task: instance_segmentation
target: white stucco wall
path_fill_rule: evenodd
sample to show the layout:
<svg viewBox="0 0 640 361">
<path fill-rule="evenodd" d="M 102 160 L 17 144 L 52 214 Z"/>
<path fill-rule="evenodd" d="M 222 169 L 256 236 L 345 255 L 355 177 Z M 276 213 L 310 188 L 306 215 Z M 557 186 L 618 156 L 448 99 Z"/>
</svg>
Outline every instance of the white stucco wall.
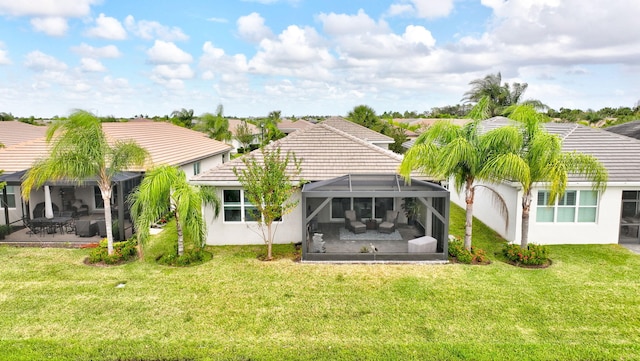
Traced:
<svg viewBox="0 0 640 361">
<path fill-rule="evenodd" d="M 213 219 L 213 211 L 211 207 L 206 207 L 204 212 L 207 231 L 206 243 L 209 245 L 243 245 L 264 244 L 261 231 L 255 222 L 224 222 L 223 210 L 221 209 L 220 214 L 217 218 Z M 283 221 L 276 224 L 274 221 L 274 227 L 278 226 L 274 238 L 274 243 L 279 244 L 283 244 L 301 242 L 302 230 L 302 218 L 300 201 L 301 195 L 299 192 L 292 196 L 292 201 L 299 201 L 297 207 L 291 212 L 283 216 Z M 223 189 L 241 189 L 238 187 L 219 187 L 217 190 L 219 199 L 223 200 L 222 193 Z"/>
<path fill-rule="evenodd" d="M 543 188 L 537 187 L 532 190 L 533 200 L 530 213 L 529 232 L 529 242 L 540 244 L 605 244 L 618 243 L 620 224 L 622 190 L 637 190 L 637 187 L 610 185 L 599 197 L 596 223 L 576 222 L 563 223 L 559 222 L 537 222 L 537 192 Z M 502 184 L 495 187 L 508 203 L 510 224 L 506 231 L 504 220 L 498 213 L 489 196 L 489 192 L 483 191 L 476 193 L 474 205 L 474 216 L 493 229 L 510 242 L 520 243 L 521 239 L 522 209 L 521 202 L 522 192 L 513 186 Z M 459 195 L 454 188 L 451 193 L 451 201 L 465 208 L 463 190 Z M 567 190 L 592 190 L 589 185 L 576 183 L 567 185 Z"/>
<path fill-rule="evenodd" d="M 180 166 L 179 168 L 185 172 L 187 178 L 194 176 L 194 163 L 200 162 L 200 173 L 204 172 L 217 166 L 229 160 L 229 152 L 224 153 L 216 155 L 193 162 L 187 163 Z"/>
<path fill-rule="evenodd" d="M 478 219 L 497 232 L 504 238 L 510 241 L 514 241 L 518 237 L 521 232 L 521 192 L 513 186 L 505 184 L 486 184 L 486 187 L 492 188 L 503 198 L 507 206 L 508 212 L 508 218 L 500 214 L 500 213 L 492 198 L 491 191 L 482 187 L 478 187 L 475 194 L 473 209 L 473 216 Z M 454 187 L 449 187 L 451 192 L 451 201 L 466 210 L 466 206 L 463 188 L 459 194 Z"/>
</svg>

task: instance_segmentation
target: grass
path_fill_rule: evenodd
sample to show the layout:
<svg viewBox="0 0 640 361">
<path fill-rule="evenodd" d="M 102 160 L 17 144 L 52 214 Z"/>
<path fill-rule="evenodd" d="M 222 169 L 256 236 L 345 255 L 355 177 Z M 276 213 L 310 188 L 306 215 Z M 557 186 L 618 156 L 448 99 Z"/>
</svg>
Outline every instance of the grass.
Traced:
<svg viewBox="0 0 640 361">
<path fill-rule="evenodd" d="M 474 244 L 486 250 L 494 262 L 489 266 L 451 265 L 326 265 L 293 263 L 293 246 L 284 245 L 274 247 L 279 260 L 261 263 L 255 256 L 263 251 L 263 246 L 210 248 L 215 258 L 197 267 L 170 268 L 147 261 L 112 267 L 92 267 L 82 264 L 88 250 L 17 248 L 0 247 L 0 359 L 5 360 L 368 360 L 466 360 L 603 360 L 640 358 L 640 304 L 637 297 L 640 284 L 640 257 L 617 245 L 551 246 L 552 267 L 544 269 L 521 269 L 501 262 L 494 254 L 502 245 L 493 232 L 478 224 L 474 226 Z M 452 232 L 461 236 L 461 209 L 452 207 Z"/>
</svg>

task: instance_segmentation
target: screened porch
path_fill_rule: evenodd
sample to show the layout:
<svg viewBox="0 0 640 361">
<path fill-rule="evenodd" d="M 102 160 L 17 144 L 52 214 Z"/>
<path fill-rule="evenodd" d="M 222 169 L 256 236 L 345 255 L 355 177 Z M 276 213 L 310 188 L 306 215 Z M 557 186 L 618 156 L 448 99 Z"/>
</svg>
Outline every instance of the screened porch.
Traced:
<svg viewBox="0 0 640 361">
<path fill-rule="evenodd" d="M 351 174 L 329 180 L 305 184 L 302 190 L 301 205 L 305 211 L 303 231 L 302 261 L 446 261 L 449 220 L 449 191 L 437 184 L 416 179 L 405 181 L 403 177 L 395 174 Z"/>
</svg>

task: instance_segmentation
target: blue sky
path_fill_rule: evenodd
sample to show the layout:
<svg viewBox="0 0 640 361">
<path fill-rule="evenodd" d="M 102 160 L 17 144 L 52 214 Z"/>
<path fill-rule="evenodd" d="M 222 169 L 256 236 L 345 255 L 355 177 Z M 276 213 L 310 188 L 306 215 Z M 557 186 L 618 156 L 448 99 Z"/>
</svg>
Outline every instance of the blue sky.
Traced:
<svg viewBox="0 0 640 361">
<path fill-rule="evenodd" d="M 640 99 L 640 26 L 640 0 L 487 0 L 391 0 L 387 1 L 341 0 L 168 1 L 60 0 L 0 1 L 0 111 L 22 116 L 53 117 L 81 108 L 103 116 L 165 115 L 182 108 L 193 109 L 196 114 L 214 111 L 220 103 L 228 116 L 264 116 L 274 109 L 282 111 L 283 116 L 344 115 L 360 103 L 373 107 L 377 112 L 410 110 L 420 112 L 439 106 L 459 104 L 471 81 L 500 71 L 505 82 L 527 82 L 530 86 L 524 98 L 537 98 L 552 107 L 592 109 L 635 105 Z"/>
</svg>

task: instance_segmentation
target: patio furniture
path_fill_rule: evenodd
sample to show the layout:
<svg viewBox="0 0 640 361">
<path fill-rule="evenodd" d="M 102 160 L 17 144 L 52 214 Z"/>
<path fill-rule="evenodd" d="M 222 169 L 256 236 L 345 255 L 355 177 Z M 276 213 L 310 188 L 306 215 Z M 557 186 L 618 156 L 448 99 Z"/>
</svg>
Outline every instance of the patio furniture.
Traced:
<svg viewBox="0 0 640 361">
<path fill-rule="evenodd" d="M 437 249 L 437 241 L 435 238 L 428 236 L 425 236 L 417 238 L 408 241 L 408 253 L 435 253 Z"/>
<path fill-rule="evenodd" d="M 76 199 L 71 205 L 71 208 L 74 214 L 74 218 L 78 218 L 81 216 L 88 216 L 89 214 L 89 207 L 85 204 L 80 199 Z"/>
<path fill-rule="evenodd" d="M 382 233 L 390 234 L 396 230 L 398 216 L 400 211 L 388 210 L 387 209 L 385 218 L 383 222 L 378 225 L 378 231 Z"/>
<path fill-rule="evenodd" d="M 366 225 L 363 223 L 357 220 L 356 216 L 356 212 L 353 210 L 346 210 L 345 213 L 345 228 L 356 234 L 363 233 L 367 232 L 366 231 Z"/>
<path fill-rule="evenodd" d="M 80 237 L 92 237 L 97 234 L 98 228 L 97 229 L 97 225 L 94 221 L 88 220 L 78 220 L 74 223 L 76 223 L 76 235 Z"/>
<path fill-rule="evenodd" d="M 32 219 L 41 218 L 45 217 L 45 202 L 40 202 L 42 203 L 39 203 L 34 207 Z M 59 211 L 59 207 L 54 203 L 52 203 L 52 208 L 54 213 Z"/>
<path fill-rule="evenodd" d="M 100 220 L 96 220 L 98 235 L 101 237 L 107 237 L 106 223 L 104 219 L 98 219 Z"/>
</svg>

